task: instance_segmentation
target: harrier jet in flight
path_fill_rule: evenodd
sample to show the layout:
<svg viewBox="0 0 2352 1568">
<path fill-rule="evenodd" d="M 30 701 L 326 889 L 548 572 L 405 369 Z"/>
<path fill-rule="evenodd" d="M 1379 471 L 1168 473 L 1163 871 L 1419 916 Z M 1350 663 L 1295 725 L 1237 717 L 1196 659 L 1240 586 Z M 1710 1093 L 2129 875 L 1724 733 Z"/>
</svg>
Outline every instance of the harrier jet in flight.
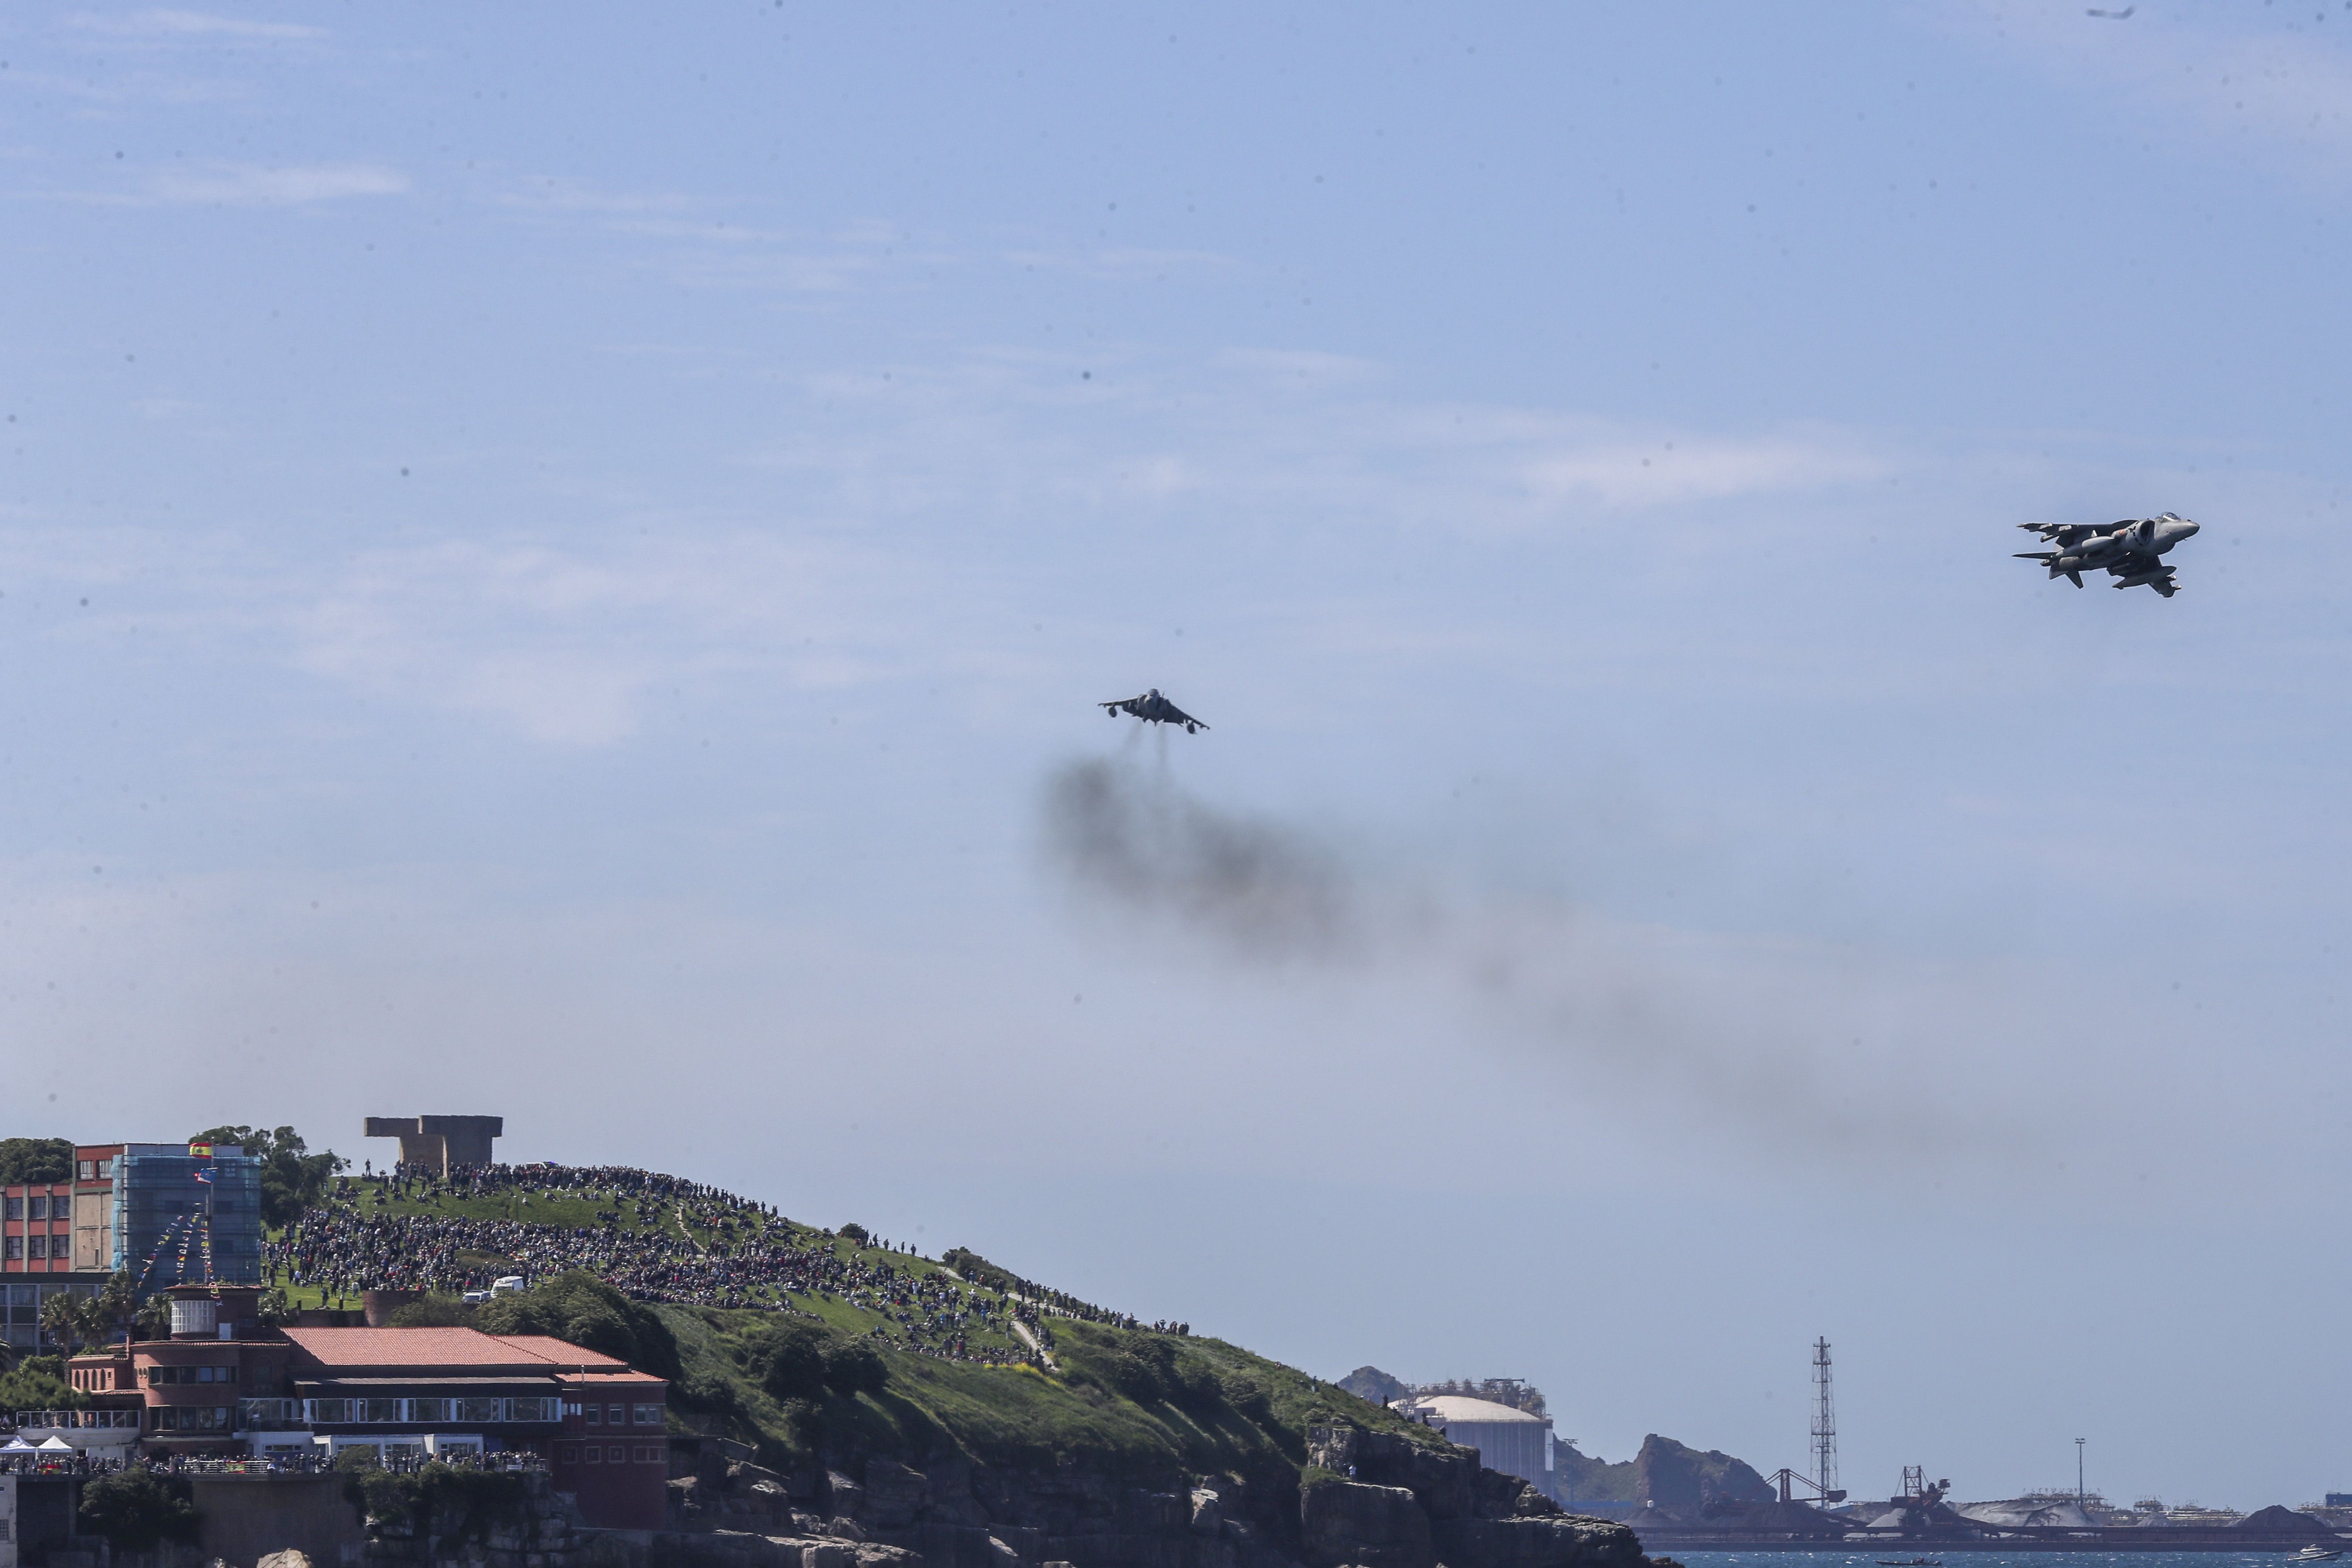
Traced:
<svg viewBox="0 0 2352 1568">
<path fill-rule="evenodd" d="M 1191 732 L 1210 728 L 1207 724 L 1190 716 L 1154 689 L 1137 698 L 1098 703 L 1114 718 L 1124 712 L 1148 722 L 1179 724 Z"/>
<path fill-rule="evenodd" d="M 2063 574 L 2081 588 L 2083 572 L 2103 569 L 2117 579 L 2116 589 L 2146 584 L 2168 599 L 2177 590 L 2172 568 L 2159 558 L 2200 528 L 2196 522 L 2167 512 L 2153 518 L 2120 521 L 2107 525 L 2030 522 L 2018 525 L 2057 546 L 2053 550 L 2016 554 L 2045 563 L 2052 580 Z"/>
</svg>

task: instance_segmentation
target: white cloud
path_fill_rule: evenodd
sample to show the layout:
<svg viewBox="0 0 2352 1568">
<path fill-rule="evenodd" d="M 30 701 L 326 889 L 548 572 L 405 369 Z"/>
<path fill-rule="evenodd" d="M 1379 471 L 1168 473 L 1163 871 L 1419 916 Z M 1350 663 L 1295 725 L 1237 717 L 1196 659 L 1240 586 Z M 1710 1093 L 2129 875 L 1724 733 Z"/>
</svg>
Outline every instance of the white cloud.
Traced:
<svg viewBox="0 0 2352 1568">
<path fill-rule="evenodd" d="M 218 37 L 276 40 L 310 39 L 326 37 L 325 29 L 306 25 L 260 21 L 173 8 L 151 8 L 119 16 L 80 16 L 72 20 L 77 27 L 118 37 L 171 38 L 183 37 Z"/>
<path fill-rule="evenodd" d="M 540 742 L 577 747 L 613 744 L 636 731 L 647 696 L 658 684 L 757 665 L 778 668 L 791 684 L 814 689 L 863 680 L 881 663 L 858 650 L 913 636 L 872 592 L 858 557 L 820 545 L 743 535 L 620 548 L 452 542 L 359 560 L 292 614 L 299 667 L 400 701 L 491 717 Z"/>
<path fill-rule="evenodd" d="M 2024 5 L 1963 0 L 1964 30 L 1979 35 L 1990 26 L 2000 46 L 2024 54 L 2070 89 L 2104 89 L 2146 135 L 2170 140 L 2191 129 L 2209 144 L 2249 146 L 2301 172 L 2336 181 L 2352 174 L 2352 53 L 2331 41 L 2317 9 L 2279 7 L 2226 13 L 2235 26 L 2210 26 L 2183 9 L 2143 7 L 2126 22 L 2090 18 L 2079 0 L 2041 0 Z M 2338 11 L 2337 21 L 2352 34 L 2352 16 Z"/>
<path fill-rule="evenodd" d="M 1589 500 L 1609 507 L 1632 508 L 1824 488 L 1885 475 L 1888 464 L 1845 437 L 1811 440 L 1792 437 L 1721 438 L 1685 434 L 1681 437 L 1634 440 L 1614 436 L 1575 441 L 1530 458 L 1520 469 L 1534 494 L 1560 500 Z"/>
<path fill-rule="evenodd" d="M 155 196 L 167 202 L 257 206 L 298 205 L 355 196 L 399 195 L 411 188 L 407 176 L 398 171 L 373 163 L 270 167 L 224 165 L 199 172 L 173 173 L 159 176 L 150 187 Z"/>
</svg>

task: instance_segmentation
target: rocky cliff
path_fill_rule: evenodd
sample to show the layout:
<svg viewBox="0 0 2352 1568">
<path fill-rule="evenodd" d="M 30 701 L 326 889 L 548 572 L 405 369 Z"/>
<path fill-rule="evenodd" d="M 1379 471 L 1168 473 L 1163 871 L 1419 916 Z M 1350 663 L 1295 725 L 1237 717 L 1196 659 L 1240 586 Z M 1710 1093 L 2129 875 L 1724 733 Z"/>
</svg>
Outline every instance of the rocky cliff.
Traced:
<svg viewBox="0 0 2352 1568">
<path fill-rule="evenodd" d="M 782 1474 L 714 1457 L 694 1476 L 672 1482 L 674 1531 L 653 1543 L 651 1563 L 776 1563 L 799 1552 L 794 1568 L 1639 1568 L 1645 1563 L 1633 1531 L 1607 1521 L 1569 1516 L 1521 1479 L 1483 1468 L 1473 1453 L 1337 1424 L 1313 1427 L 1303 1481 L 1276 1469 L 1163 1479 L 1161 1485 L 1095 1472 L 1077 1460 L 1045 1471 L 1000 1468 L 946 1455 L 916 1466 L 872 1456 L 854 1468 Z"/>
</svg>

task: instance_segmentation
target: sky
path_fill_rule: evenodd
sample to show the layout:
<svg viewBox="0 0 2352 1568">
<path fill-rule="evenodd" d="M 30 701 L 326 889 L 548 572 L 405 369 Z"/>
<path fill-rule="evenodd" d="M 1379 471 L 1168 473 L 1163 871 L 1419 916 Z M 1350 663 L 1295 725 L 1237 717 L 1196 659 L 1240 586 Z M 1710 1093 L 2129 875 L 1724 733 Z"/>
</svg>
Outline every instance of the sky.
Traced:
<svg viewBox="0 0 2352 1568">
<path fill-rule="evenodd" d="M 163 1141 L 220 1122 L 286 1123 L 357 1160 L 363 1115 L 499 1113 L 507 1158 L 656 1167 L 937 1252 L 959 1244 L 1087 1298 L 1338 1374 L 1529 1377 L 1585 1452 L 1622 1460 L 1650 1433 L 1803 1468 L 1811 1343 L 1832 1342 L 1844 1485 L 1883 1497 L 1916 1462 L 1970 1500 L 2086 1479 L 2110 1496 L 2256 1507 L 2345 1489 L 2347 1007 L 2345 242 L 2352 184 L 2352 5 L 2143 1 L 2120 21 L 2068 4 L 835 6 L 722 0 L 690 8 L 15 5 L 0 16 L 0 1021 L 9 1134 Z M 2174 597 L 2044 581 L 2016 523 L 2191 516 Z M 1091 705 L 1156 687 L 1213 727 L 1149 733 Z"/>
</svg>

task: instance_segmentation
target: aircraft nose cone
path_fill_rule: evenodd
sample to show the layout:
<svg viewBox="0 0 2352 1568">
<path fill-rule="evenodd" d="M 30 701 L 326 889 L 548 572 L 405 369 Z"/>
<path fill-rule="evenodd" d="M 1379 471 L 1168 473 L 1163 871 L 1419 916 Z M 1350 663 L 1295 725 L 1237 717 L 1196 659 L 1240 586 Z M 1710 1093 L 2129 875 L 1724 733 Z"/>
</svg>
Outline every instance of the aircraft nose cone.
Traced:
<svg viewBox="0 0 2352 1568">
<path fill-rule="evenodd" d="M 2185 538 L 2195 534 L 2200 531 L 2200 525 L 2194 521 L 2183 519 L 2177 524 L 2179 536 Z"/>
</svg>

